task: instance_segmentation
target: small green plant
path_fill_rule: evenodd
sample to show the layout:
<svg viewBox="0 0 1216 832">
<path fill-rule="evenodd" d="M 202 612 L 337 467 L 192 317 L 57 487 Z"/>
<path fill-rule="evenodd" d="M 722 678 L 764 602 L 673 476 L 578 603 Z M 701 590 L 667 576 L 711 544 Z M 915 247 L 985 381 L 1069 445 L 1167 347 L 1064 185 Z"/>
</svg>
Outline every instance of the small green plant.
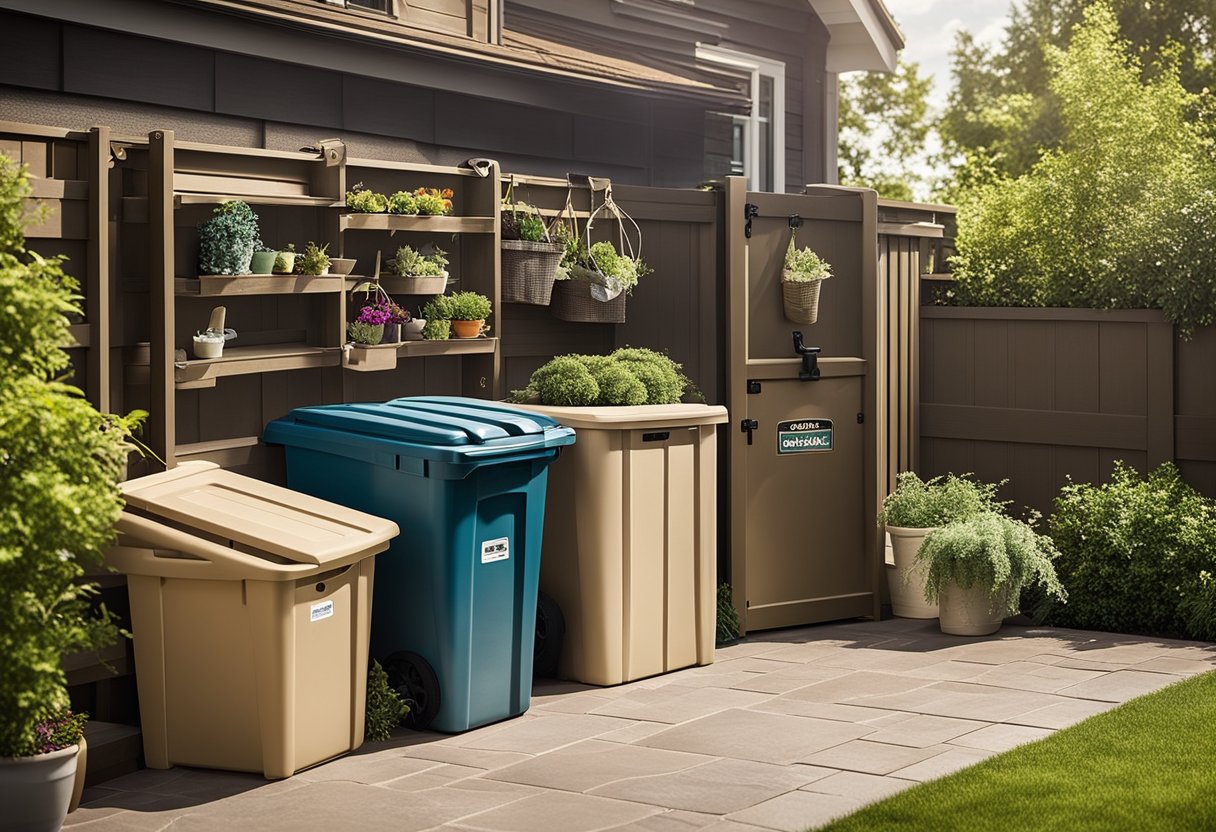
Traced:
<svg viewBox="0 0 1216 832">
<path fill-rule="evenodd" d="M 451 320 L 452 316 L 450 296 L 443 295 L 439 295 L 426 302 L 421 311 L 421 317 L 428 321 Z"/>
<path fill-rule="evenodd" d="M 449 319 L 435 318 L 425 318 L 426 322 L 423 328 L 422 334 L 424 339 L 431 340 L 449 340 L 451 331 L 451 323 Z"/>
<path fill-rule="evenodd" d="M 996 499 L 997 490 L 1006 483 L 990 484 L 971 479 L 969 474 L 959 475 L 952 474 L 923 481 L 913 472 L 909 471 L 898 474 L 896 489 L 884 499 L 878 523 L 892 526 L 910 528 L 932 528 L 942 526 L 985 512 L 1002 512 L 1006 504 Z"/>
<path fill-rule="evenodd" d="M 118 632 L 106 607 L 91 608 L 98 590 L 87 574 L 104 569 L 104 551 L 114 540 L 114 526 L 124 505 L 119 488 L 132 436 L 144 414 L 137 412 L 123 418 L 99 413 L 79 390 L 61 381 L 72 365 L 64 348 L 71 343 L 69 315 L 80 315 L 78 282 L 62 270 L 62 257 L 45 258 L 26 249 L 22 231 L 23 205 L 30 192 L 25 170 L 0 154 L 0 588 L 0 758 L 38 754 L 47 737 L 38 733 L 40 724 L 62 721 L 70 706 L 61 660 L 65 654 L 101 648 L 114 642 Z"/>
<path fill-rule="evenodd" d="M 383 325 L 376 325 L 360 321 L 354 321 L 347 324 L 347 335 L 351 342 L 358 345 L 375 345 L 379 343 L 383 335 Z"/>
<path fill-rule="evenodd" d="M 797 282 L 823 280 L 831 277 L 831 266 L 809 247 L 796 248 L 792 238 L 784 259 L 784 280 Z"/>
<path fill-rule="evenodd" d="M 37 753 L 42 754 L 51 753 L 78 744 L 83 736 L 83 728 L 89 717 L 85 714 L 78 714 L 69 710 L 43 721 L 36 728 L 36 739 Z"/>
<path fill-rule="evenodd" d="M 247 203 L 237 200 L 222 203 L 214 209 L 214 216 L 199 226 L 199 273 L 211 275 L 235 275 L 248 273 L 253 252 L 261 245 L 256 215 Z"/>
<path fill-rule="evenodd" d="M 410 711 L 409 705 L 401 698 L 400 694 L 389 685 L 388 676 L 378 661 L 372 660 L 368 675 L 365 717 L 365 738 L 370 741 L 385 741 L 391 738 L 392 731 L 399 726 Z"/>
<path fill-rule="evenodd" d="M 731 584 L 721 583 L 717 589 L 716 643 L 720 645 L 728 643 L 738 638 L 740 633 L 740 623 L 738 613 L 733 605 Z"/>
<path fill-rule="evenodd" d="M 449 262 L 444 251 L 436 247 L 432 254 L 424 255 L 410 246 L 406 245 L 398 249 L 395 256 L 389 259 L 386 264 L 391 274 L 402 276 L 421 277 L 444 275 Z"/>
<path fill-rule="evenodd" d="M 1108 484 L 1067 484 L 1058 497 L 1048 527 L 1062 555 L 1057 563 L 1062 582 L 1072 596 L 1069 605 L 1052 614 L 1050 623 L 1086 629 L 1210 639 L 1216 638 L 1216 590 L 1211 577 L 1216 574 L 1216 501 L 1206 498 L 1185 482 L 1175 465 L 1166 462 L 1145 477 L 1122 463 L 1116 465 Z"/>
<path fill-rule="evenodd" d="M 504 204 L 500 215 L 501 235 L 502 240 L 515 240 L 531 242 L 548 242 L 548 235 L 545 223 L 534 207 L 526 204 L 516 204 L 508 205 Z"/>
<path fill-rule="evenodd" d="M 387 204 L 387 211 L 392 214 L 403 215 L 415 215 L 419 213 L 418 208 L 418 201 L 414 194 L 403 191 L 397 191 L 388 197 Z"/>
<path fill-rule="evenodd" d="M 382 194 L 363 188 L 363 183 L 361 182 L 353 186 L 353 190 L 346 193 L 346 207 L 352 211 L 363 213 L 383 213 L 388 210 L 389 200 Z"/>
<path fill-rule="evenodd" d="M 591 245 L 589 255 L 594 264 L 613 285 L 629 295 L 641 279 L 652 271 L 641 258 L 632 258 L 618 253 L 614 245 L 608 241 L 600 241 Z"/>
<path fill-rule="evenodd" d="M 994 512 L 986 511 L 948 524 L 929 533 L 916 555 L 915 565 L 925 574 L 925 599 L 930 603 L 937 603 L 943 588 L 952 582 L 962 589 L 980 587 L 986 591 L 994 605 L 1002 605 L 1009 615 L 1019 612 L 1022 591 L 1033 586 L 1042 605 L 1035 613 L 1041 617 L 1053 603 L 1066 601 L 1068 595 L 1058 578 L 1052 561 L 1059 555 L 1050 537 L 1037 533 L 1032 525 Z"/>
<path fill-rule="evenodd" d="M 330 265 L 330 259 L 326 252 L 329 244 L 319 247 L 311 240 L 306 246 L 304 250 L 296 259 L 296 271 L 301 274 L 313 276 L 325 274 L 328 270 Z"/>
<path fill-rule="evenodd" d="M 447 298 L 448 320 L 469 321 L 485 320 L 490 316 L 492 309 L 490 300 L 486 296 L 473 292 L 457 292 Z"/>
</svg>

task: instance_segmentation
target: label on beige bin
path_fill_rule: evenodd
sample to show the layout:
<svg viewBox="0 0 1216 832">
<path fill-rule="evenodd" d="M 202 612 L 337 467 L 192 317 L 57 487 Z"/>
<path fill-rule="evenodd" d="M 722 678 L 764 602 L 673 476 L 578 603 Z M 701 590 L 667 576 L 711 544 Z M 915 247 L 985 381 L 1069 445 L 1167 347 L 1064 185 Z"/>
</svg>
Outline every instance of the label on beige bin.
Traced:
<svg viewBox="0 0 1216 832">
<path fill-rule="evenodd" d="M 310 605 L 310 623 L 316 622 L 334 616 L 334 602 L 332 599 Z"/>
<path fill-rule="evenodd" d="M 804 419 L 777 422 L 777 451 L 779 455 L 829 451 L 833 451 L 833 422 L 829 419 Z"/>
<path fill-rule="evenodd" d="M 482 542 L 481 547 L 481 563 L 484 564 L 509 559 L 509 542 L 508 538 L 504 537 Z"/>
</svg>

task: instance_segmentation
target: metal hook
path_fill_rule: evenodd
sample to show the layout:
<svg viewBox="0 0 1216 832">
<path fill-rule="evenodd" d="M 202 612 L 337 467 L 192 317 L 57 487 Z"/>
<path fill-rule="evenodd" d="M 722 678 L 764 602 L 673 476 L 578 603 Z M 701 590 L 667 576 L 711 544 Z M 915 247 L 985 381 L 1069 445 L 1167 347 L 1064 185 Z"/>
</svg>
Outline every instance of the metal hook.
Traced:
<svg viewBox="0 0 1216 832">
<path fill-rule="evenodd" d="M 797 214 L 791 214 L 788 219 L 790 229 L 796 229 L 801 227 L 803 223 L 801 216 Z"/>
<path fill-rule="evenodd" d="M 752 220 L 759 216 L 759 209 L 757 205 L 752 203 L 746 203 L 744 209 L 745 227 L 744 232 L 746 238 L 750 239 L 752 236 Z"/>
</svg>

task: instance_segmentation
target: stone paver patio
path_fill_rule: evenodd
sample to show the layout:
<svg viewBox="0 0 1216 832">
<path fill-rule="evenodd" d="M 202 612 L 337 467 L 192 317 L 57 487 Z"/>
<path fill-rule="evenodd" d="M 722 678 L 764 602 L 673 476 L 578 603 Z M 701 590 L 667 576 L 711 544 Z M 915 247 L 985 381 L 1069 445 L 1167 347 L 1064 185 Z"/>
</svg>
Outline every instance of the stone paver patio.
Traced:
<svg viewBox="0 0 1216 832">
<path fill-rule="evenodd" d="M 717 651 L 716 663 L 608 689 L 561 683 L 537 683 L 530 711 L 516 719 L 456 736 L 403 731 L 387 743 L 368 743 L 357 753 L 272 784 L 257 776 L 186 769 L 138 772 L 87 790 L 85 805 L 67 820 L 82 831 L 123 830 L 444 830 L 495 832 L 583 832 L 632 829 L 659 832 L 700 829 L 734 832 L 804 829 L 928 779 L 936 778 L 1186 677 L 1216 668 L 1216 645 L 1076 631 L 1007 626 L 996 636 L 976 639 L 942 636 L 935 621 L 856 622 L 763 633 Z"/>
</svg>

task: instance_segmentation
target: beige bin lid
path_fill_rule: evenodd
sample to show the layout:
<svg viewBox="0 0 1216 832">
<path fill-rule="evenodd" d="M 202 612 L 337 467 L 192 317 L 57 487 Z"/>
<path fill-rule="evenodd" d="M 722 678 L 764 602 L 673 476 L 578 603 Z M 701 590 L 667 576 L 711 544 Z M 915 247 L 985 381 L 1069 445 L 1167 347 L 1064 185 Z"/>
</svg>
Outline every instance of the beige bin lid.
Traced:
<svg viewBox="0 0 1216 832">
<path fill-rule="evenodd" d="M 724 406 L 696 404 L 584 407 L 564 407 L 523 404 L 510 405 L 546 415 L 563 425 L 577 429 L 611 429 L 618 430 L 641 429 L 662 426 L 699 426 L 725 423 L 728 419 L 728 411 Z"/>
<path fill-rule="evenodd" d="M 226 573 L 244 565 L 247 571 L 298 574 L 301 567 L 336 566 L 383 551 L 399 531 L 397 523 L 225 470 L 207 461 L 186 462 L 168 471 L 123 483 L 122 490 L 130 511 L 125 511 L 117 526 L 124 545 L 176 549 L 187 555 L 214 562 L 225 559 Z M 113 563 L 125 572 L 136 564 Z M 227 545 L 212 542 L 217 538 L 231 543 Z"/>
</svg>

